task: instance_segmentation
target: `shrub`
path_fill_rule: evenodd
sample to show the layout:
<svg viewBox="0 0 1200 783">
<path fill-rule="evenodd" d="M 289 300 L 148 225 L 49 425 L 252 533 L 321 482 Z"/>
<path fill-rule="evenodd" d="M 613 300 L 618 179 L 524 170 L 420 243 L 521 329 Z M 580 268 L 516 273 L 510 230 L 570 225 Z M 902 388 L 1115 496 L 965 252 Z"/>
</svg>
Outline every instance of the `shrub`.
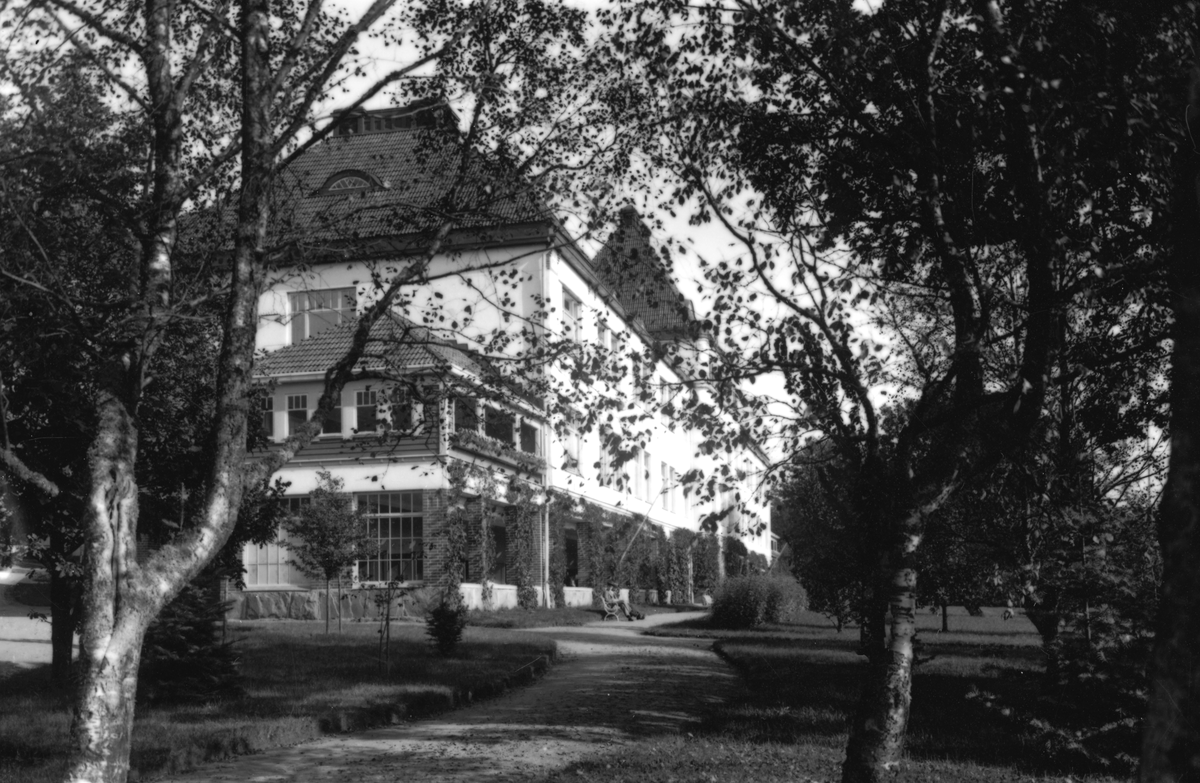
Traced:
<svg viewBox="0 0 1200 783">
<path fill-rule="evenodd" d="M 721 628 L 749 628 L 765 623 L 793 622 L 800 612 L 807 607 L 807 596 L 797 581 L 790 577 L 757 575 L 729 578 L 716 590 L 712 613 L 712 624 Z"/>
<path fill-rule="evenodd" d="M 443 657 L 451 656 L 462 637 L 467 621 L 467 608 L 457 585 L 450 584 L 441 590 L 441 598 L 437 605 L 429 609 L 426 621 L 427 634 L 436 650 Z"/>
<path fill-rule="evenodd" d="M 139 676 L 138 695 L 143 702 L 205 702 L 238 695 L 241 691 L 237 660 L 232 644 L 222 640 L 220 630 L 223 614 L 228 604 L 218 601 L 211 580 L 205 579 L 187 585 L 150 626 L 144 640 Z"/>
</svg>

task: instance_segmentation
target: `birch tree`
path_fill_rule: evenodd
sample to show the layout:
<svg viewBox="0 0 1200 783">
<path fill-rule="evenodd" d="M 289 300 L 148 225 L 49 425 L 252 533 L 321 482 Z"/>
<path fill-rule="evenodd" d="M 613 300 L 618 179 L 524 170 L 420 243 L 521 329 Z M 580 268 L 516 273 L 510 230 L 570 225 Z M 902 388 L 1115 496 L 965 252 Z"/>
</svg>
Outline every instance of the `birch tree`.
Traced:
<svg viewBox="0 0 1200 783">
<path fill-rule="evenodd" d="M 117 294 L 103 303 L 111 324 L 98 331 L 78 322 L 79 294 L 54 279 L 53 261 L 10 272 L 10 279 L 38 293 L 92 367 L 89 405 L 94 426 L 87 452 L 82 640 L 83 672 L 72 719 L 68 781 L 125 781 L 140 651 L 149 621 L 213 558 L 234 529 L 240 499 L 315 437 L 365 347 L 372 324 L 389 311 L 401 287 L 421 283 L 428 265 L 467 208 L 463 180 L 478 150 L 496 151 L 498 134 L 519 140 L 525 119 L 540 143 L 517 148 L 511 159 L 526 186 L 555 168 L 536 162 L 563 151 L 576 114 L 557 110 L 578 100 L 581 92 L 547 76 L 573 73 L 583 40 L 580 13 L 538 2 L 400 4 L 376 0 L 358 17 L 319 1 L 281 5 L 255 0 L 178 3 L 143 0 L 97 2 L 7 3 L 1 11 L 13 41 L 3 61 L 3 78 L 23 100 L 13 111 L 31 116 L 42 110 L 36 97 L 65 51 L 84 64 L 123 112 L 120 120 L 93 133 L 128 138 L 135 153 L 133 196 L 116 196 L 99 181 L 89 193 L 126 224 L 138 244 L 117 266 Z M 460 100 L 466 109 L 457 136 L 461 151 L 442 203 L 427 206 L 442 218 L 425 231 L 423 247 L 395 275 L 379 281 L 378 297 L 359 316 L 350 350 L 328 372 L 317 412 L 266 460 L 245 463 L 258 298 L 268 270 L 283 257 L 270 228 L 279 178 L 292 162 L 335 130 L 322 103 L 330 93 L 347 95 L 340 108 L 353 111 L 392 85 L 401 95 Z M 139 564 L 135 558 L 139 515 L 140 403 L 159 370 L 164 331 L 215 298 L 223 312 L 202 492 L 183 530 Z M 191 286 L 180 273 L 181 235 L 211 218 L 210 244 L 225 249 L 215 286 Z M 357 55 L 370 40 L 411 46 L 411 61 L 355 88 L 365 69 Z M 7 473 L 49 494 L 58 491 L 53 480 L 22 464 L 19 447 L 6 442 L 0 451 Z"/>
</svg>

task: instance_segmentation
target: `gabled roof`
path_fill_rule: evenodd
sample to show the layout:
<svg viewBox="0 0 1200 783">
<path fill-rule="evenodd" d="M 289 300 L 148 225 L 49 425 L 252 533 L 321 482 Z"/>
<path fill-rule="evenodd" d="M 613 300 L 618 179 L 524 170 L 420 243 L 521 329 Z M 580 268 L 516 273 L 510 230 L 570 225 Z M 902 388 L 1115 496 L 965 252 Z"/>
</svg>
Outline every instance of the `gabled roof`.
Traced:
<svg viewBox="0 0 1200 783">
<path fill-rule="evenodd" d="M 292 241 L 301 245 L 331 243 L 343 245 L 369 239 L 403 236 L 438 228 L 449 217 L 457 229 L 492 229 L 500 234 L 504 228 L 546 222 L 547 214 L 533 192 L 510 167 L 475 154 L 464 164 L 458 136 L 452 129 L 424 127 L 348 135 L 334 135 L 305 152 L 286 171 L 278 183 L 275 232 L 278 241 Z M 342 174 L 368 177 L 371 187 L 329 190 Z"/>
<path fill-rule="evenodd" d="M 429 331 L 394 314 L 388 314 L 375 323 L 370 332 L 366 349 L 356 369 L 377 372 L 401 372 L 409 368 L 436 366 L 460 368 L 478 374 L 481 368 L 477 361 L 463 349 L 436 338 Z M 356 324 L 349 323 L 333 327 L 293 345 L 277 349 L 261 358 L 256 364 L 255 373 L 259 377 L 323 373 L 345 355 L 350 346 Z"/>
<path fill-rule="evenodd" d="M 668 267 L 651 243 L 651 233 L 634 208 L 629 205 L 621 210 L 618 226 L 592 262 L 597 274 L 614 295 L 630 318 L 640 319 L 649 334 L 656 339 L 671 339 L 689 334 L 694 320 L 691 305 L 674 284 Z"/>
</svg>

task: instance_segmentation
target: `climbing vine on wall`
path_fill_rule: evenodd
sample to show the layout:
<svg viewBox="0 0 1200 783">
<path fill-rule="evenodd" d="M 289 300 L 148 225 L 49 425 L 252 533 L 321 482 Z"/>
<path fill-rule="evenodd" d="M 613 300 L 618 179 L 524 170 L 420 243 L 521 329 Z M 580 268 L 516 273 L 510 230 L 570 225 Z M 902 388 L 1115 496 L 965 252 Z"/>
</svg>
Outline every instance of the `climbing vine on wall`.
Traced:
<svg viewBox="0 0 1200 783">
<path fill-rule="evenodd" d="M 509 538 L 515 558 L 514 578 L 517 588 L 518 605 L 522 608 L 531 609 L 537 607 L 537 591 L 535 584 L 539 581 L 535 568 L 537 546 L 536 542 L 541 528 L 542 507 L 532 487 L 515 483 L 509 486 L 508 498 L 510 505 L 506 510 Z"/>
<path fill-rule="evenodd" d="M 493 607 L 494 591 L 491 575 L 498 561 L 496 541 L 492 531 L 493 524 L 502 522 L 507 532 L 511 578 L 516 582 L 518 602 L 524 609 L 537 606 L 537 586 L 541 576 L 537 560 L 537 540 L 541 533 L 542 495 L 538 487 L 514 478 L 503 484 L 494 471 L 454 460 L 447 468 L 450 484 L 449 496 L 452 518 L 457 518 L 465 537 L 464 554 L 458 561 L 463 564 L 459 572 L 464 570 L 470 551 L 479 552 L 481 599 L 484 608 Z"/>
<path fill-rule="evenodd" d="M 616 512 L 559 491 L 551 496 L 550 515 L 551 541 L 551 578 L 558 594 L 566 577 L 566 527 L 573 526 L 576 534 L 578 563 L 578 585 L 599 589 L 611 581 L 623 587 L 658 591 L 660 602 L 670 590 L 672 603 L 682 603 L 714 588 L 717 582 L 717 541 L 710 535 L 678 530 L 669 535 L 657 525 L 642 524 L 642 517 Z"/>
</svg>

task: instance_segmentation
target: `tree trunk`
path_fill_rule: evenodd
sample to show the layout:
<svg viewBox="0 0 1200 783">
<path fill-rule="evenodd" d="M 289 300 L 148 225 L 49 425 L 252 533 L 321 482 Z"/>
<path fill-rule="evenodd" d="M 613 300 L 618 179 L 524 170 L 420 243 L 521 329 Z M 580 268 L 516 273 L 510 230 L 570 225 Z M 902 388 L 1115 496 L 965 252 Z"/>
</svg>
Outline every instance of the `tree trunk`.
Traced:
<svg viewBox="0 0 1200 783">
<path fill-rule="evenodd" d="M 342 576 L 339 570 L 337 582 L 338 592 L 338 601 L 337 605 L 339 610 L 338 625 L 339 634 L 342 634 L 343 630 L 342 625 L 342 599 L 343 601 L 342 592 Z"/>
<path fill-rule="evenodd" d="M 1140 778 L 1143 783 L 1180 783 L 1200 778 L 1200 652 L 1200 162 L 1192 147 L 1200 112 L 1200 62 L 1192 75 L 1191 94 L 1186 111 L 1192 136 L 1184 140 L 1178 159 L 1173 209 L 1172 302 L 1175 316 L 1170 408 L 1171 461 L 1159 519 L 1159 536 L 1163 559 L 1163 586 L 1151 667 L 1151 695 L 1143 731 Z"/>
<path fill-rule="evenodd" d="M 865 637 L 868 666 L 862 692 L 852 722 L 842 774 L 842 783 L 876 783 L 893 777 L 900 762 L 910 710 L 913 646 L 916 630 L 915 618 L 917 573 L 913 561 L 919 541 L 920 514 L 914 513 L 908 516 L 899 527 L 887 554 L 887 585 L 889 611 L 887 619 L 888 637 L 878 641 L 870 630 Z M 872 621 L 868 616 L 863 626 Z"/>
<path fill-rule="evenodd" d="M 941 607 L 941 632 L 949 632 L 948 613 L 948 606 L 944 604 Z"/>
<path fill-rule="evenodd" d="M 124 783 L 128 776 L 131 736 L 135 709 L 137 678 L 143 639 L 149 616 L 141 618 L 131 617 L 125 628 L 109 642 L 100 659 L 89 661 L 81 683 L 71 730 L 72 747 L 67 780 L 73 783 Z M 88 652 L 97 653 L 95 647 L 87 645 Z"/>
<path fill-rule="evenodd" d="M 726 549 L 727 549 L 724 529 L 719 524 L 716 532 L 718 548 L 717 569 L 717 576 L 718 584 L 722 584 L 727 579 Z"/>
<path fill-rule="evenodd" d="M 325 589 L 325 634 L 328 635 L 330 626 L 330 590 L 331 580 L 326 576 Z"/>
<path fill-rule="evenodd" d="M 1057 609 L 1057 599 L 1052 600 L 1046 599 L 1039 605 L 1026 602 L 1026 615 L 1040 635 L 1045 659 L 1045 674 L 1048 681 L 1057 680 L 1061 672 L 1063 640 L 1061 634 L 1063 615 Z"/>
<path fill-rule="evenodd" d="M 120 394 L 126 375 L 120 364 L 108 366 L 107 383 L 97 396 L 98 425 L 89 453 L 90 491 L 86 522 L 89 537 L 85 555 L 88 566 L 82 588 L 82 676 L 71 726 L 71 744 L 66 781 L 73 783 L 123 783 L 127 777 L 138 668 L 145 630 L 166 599 L 137 587 L 136 539 L 138 491 L 134 475 L 138 437 L 127 399 Z"/>
<path fill-rule="evenodd" d="M 60 686 L 68 686 L 74 650 L 74 638 L 77 622 L 77 599 L 79 588 L 76 580 L 57 573 L 56 569 L 50 569 L 51 648 L 52 652 L 51 672 L 54 682 Z"/>
</svg>

